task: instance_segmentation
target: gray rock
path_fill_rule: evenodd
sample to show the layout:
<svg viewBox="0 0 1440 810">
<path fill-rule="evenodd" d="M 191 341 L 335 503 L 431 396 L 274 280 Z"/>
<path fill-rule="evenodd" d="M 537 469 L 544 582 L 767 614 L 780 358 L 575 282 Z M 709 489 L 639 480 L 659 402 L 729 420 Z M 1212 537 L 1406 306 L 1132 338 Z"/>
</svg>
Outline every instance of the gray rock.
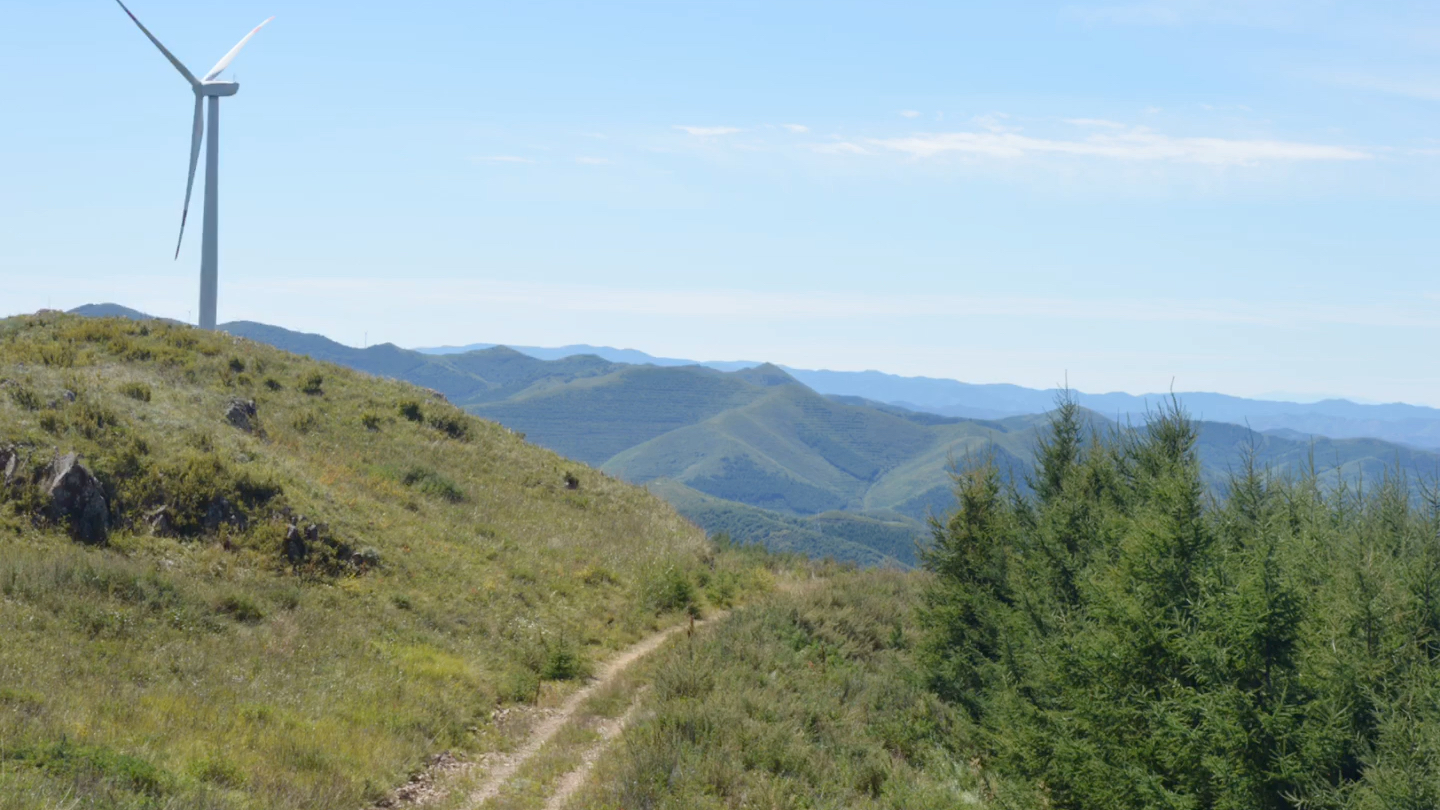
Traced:
<svg viewBox="0 0 1440 810">
<path fill-rule="evenodd" d="M 72 391 L 67 389 L 62 391 L 61 397 L 68 403 L 72 403 L 76 401 L 76 394 Z"/>
<path fill-rule="evenodd" d="M 3 476 L 3 484 L 8 486 L 20 478 L 24 462 L 21 457 L 21 452 L 18 447 L 12 445 L 0 447 L 0 476 Z"/>
<path fill-rule="evenodd" d="M 253 421 L 257 414 L 257 407 L 254 400 L 237 399 L 230 400 L 224 414 L 225 419 L 233 426 L 250 433 L 254 428 Z"/>
<path fill-rule="evenodd" d="M 223 525 L 229 525 L 240 531 L 244 531 L 248 525 L 248 516 L 236 507 L 227 499 L 222 496 L 214 499 L 208 506 L 203 522 L 203 528 L 206 533 L 212 533 L 216 531 Z"/>
<path fill-rule="evenodd" d="M 152 535 L 166 537 L 175 535 L 170 507 L 166 506 L 161 506 L 146 514 L 145 521 L 149 528 Z"/>
<path fill-rule="evenodd" d="M 298 563 L 304 560 L 308 553 L 308 546 L 297 525 L 292 524 L 288 526 L 283 546 L 283 551 L 288 560 L 293 563 Z"/>
<path fill-rule="evenodd" d="M 44 491 L 50 500 L 52 516 L 67 521 L 75 537 L 89 543 L 103 542 L 107 537 L 109 525 L 108 506 L 101 483 L 79 460 L 79 456 L 73 452 L 61 457 L 57 457 L 46 471 Z"/>
</svg>

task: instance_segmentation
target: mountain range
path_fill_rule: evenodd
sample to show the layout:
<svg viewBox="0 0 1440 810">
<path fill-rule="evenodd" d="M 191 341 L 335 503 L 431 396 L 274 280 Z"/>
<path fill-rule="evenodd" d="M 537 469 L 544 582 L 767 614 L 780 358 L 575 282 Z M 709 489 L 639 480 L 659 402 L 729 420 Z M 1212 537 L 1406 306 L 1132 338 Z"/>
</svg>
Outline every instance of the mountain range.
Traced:
<svg viewBox="0 0 1440 810">
<path fill-rule="evenodd" d="M 1440 409 L 1406 404 L 1364 404 L 1342 399 L 1326 399 L 1315 402 L 1272 401 L 1205 392 L 1177 392 L 1195 418 L 1246 425 L 1260 431 L 1285 430 L 1299 434 L 1345 438 L 1374 437 L 1427 449 L 1440 449 Z M 1036 389 L 1008 384 L 977 384 L 930 377 L 907 377 L 876 371 L 834 371 L 779 367 L 818 393 L 861 397 L 910 409 L 950 416 L 987 419 L 1046 412 L 1052 408 L 1060 388 Z M 579 344 L 555 348 L 510 347 L 538 359 L 556 359 L 578 355 L 591 355 L 615 362 L 664 366 L 700 365 L 726 371 L 761 365 L 755 361 L 697 361 L 653 356 L 637 350 Z M 1087 393 L 1072 392 L 1082 406 L 1119 420 L 1143 421 L 1146 414 L 1168 399 L 1170 394 Z M 497 344 L 474 344 L 463 347 L 420 348 L 421 353 L 441 355 L 492 348 Z"/>
<path fill-rule="evenodd" d="M 736 363 L 723 368 L 677 361 L 635 364 L 594 353 L 568 354 L 569 348 L 549 350 L 552 360 L 503 346 L 421 351 L 385 344 L 356 349 L 319 336 L 242 320 L 220 326 L 224 331 L 300 354 L 431 388 L 466 410 L 524 434 L 530 441 L 629 481 L 645 484 L 706 530 L 783 549 L 877 565 L 912 565 L 929 516 L 946 514 L 953 506 L 950 471 L 968 458 L 989 455 L 1023 487 L 1023 475 L 1057 393 L 1009 386 L 968 386 L 991 393 L 981 416 L 936 413 L 945 406 L 902 405 L 832 389 L 885 393 L 928 391 L 929 402 L 965 383 L 862 372 L 805 372 L 767 364 Z M 1297 473 L 1312 466 L 1328 484 L 1374 482 L 1395 468 L 1425 474 L 1440 470 L 1440 454 L 1380 438 L 1319 436 L 1284 425 L 1266 430 L 1205 418 L 1204 407 L 1263 408 L 1294 405 L 1203 394 L 1176 395 L 1198 421 L 1202 472 L 1217 491 L 1247 452 L 1278 474 Z M 1132 408 L 1145 398 L 1122 395 L 1077 395 L 1097 430 L 1117 428 L 1116 404 Z M 1379 422 L 1432 409 L 1335 403 L 1332 418 Z M 87 315 L 141 315 L 105 304 L 76 310 Z M 806 382 L 827 379 L 828 395 Z"/>
</svg>

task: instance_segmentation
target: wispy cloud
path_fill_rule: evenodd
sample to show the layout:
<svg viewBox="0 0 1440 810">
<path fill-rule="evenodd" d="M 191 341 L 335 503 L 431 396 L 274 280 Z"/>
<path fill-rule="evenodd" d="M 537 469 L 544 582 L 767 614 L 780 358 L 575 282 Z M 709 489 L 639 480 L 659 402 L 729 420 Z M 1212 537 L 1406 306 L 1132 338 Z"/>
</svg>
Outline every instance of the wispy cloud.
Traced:
<svg viewBox="0 0 1440 810">
<path fill-rule="evenodd" d="M 787 123 L 780 125 L 785 129 L 793 133 L 805 133 L 809 132 L 809 127 L 799 124 Z"/>
<path fill-rule="evenodd" d="M 496 155 L 492 156 L 479 156 L 471 158 L 472 161 L 478 163 L 502 163 L 525 164 L 535 163 L 534 159 L 512 155 Z"/>
<path fill-rule="evenodd" d="M 1350 147 L 1279 140 L 1168 136 L 1141 126 L 1118 131 L 1100 132 L 1080 140 L 1033 137 L 1014 131 L 920 133 L 902 137 L 865 140 L 871 146 L 903 153 L 916 158 L 931 158 L 948 154 L 1013 159 L 1037 155 L 1064 155 L 1132 161 L 1156 161 L 1218 165 L 1252 165 L 1267 162 L 1326 161 L 1348 161 L 1369 159 L 1371 153 Z"/>
<path fill-rule="evenodd" d="M 575 158 L 575 162 L 585 165 L 612 165 L 614 161 L 608 158 L 601 157 L 579 156 Z"/>
<path fill-rule="evenodd" d="M 922 114 L 918 111 L 914 110 L 904 110 L 899 113 L 900 116 L 907 118 L 917 118 Z"/>
<path fill-rule="evenodd" d="M 740 128 L 727 126 L 697 126 L 675 125 L 674 129 L 682 131 L 690 135 L 700 137 L 712 137 L 734 134 L 744 131 Z"/>
<path fill-rule="evenodd" d="M 840 142 L 812 144 L 809 148 L 813 151 L 820 154 L 841 155 L 847 154 L 864 155 L 870 154 L 870 151 L 855 143 L 842 141 Z"/>
</svg>

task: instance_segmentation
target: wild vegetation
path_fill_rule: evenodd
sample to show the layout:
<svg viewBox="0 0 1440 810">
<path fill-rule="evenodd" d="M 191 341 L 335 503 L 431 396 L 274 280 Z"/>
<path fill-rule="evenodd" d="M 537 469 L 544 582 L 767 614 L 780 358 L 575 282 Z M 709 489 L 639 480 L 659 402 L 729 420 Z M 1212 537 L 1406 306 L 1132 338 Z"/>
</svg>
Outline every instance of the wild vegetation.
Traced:
<svg viewBox="0 0 1440 810">
<path fill-rule="evenodd" d="M 612 810 L 699 810 L 753 807 L 948 809 L 977 801 L 983 778 L 969 763 L 965 718 L 930 692 L 915 656 L 919 642 L 912 619 L 922 580 L 913 574 L 871 570 L 834 575 L 809 587 L 776 593 L 661 653 L 650 669 L 651 690 L 642 703 L 638 719 L 602 760 L 591 782 L 568 806 Z"/>
<path fill-rule="evenodd" d="M 773 574 L 749 556 L 712 548 L 701 532 L 645 491 L 555 455 L 406 383 L 377 379 L 231 336 L 165 323 L 44 315 L 0 321 L 0 714 L 0 808 L 355 808 L 380 799 L 436 752 L 502 749 L 516 731 L 494 721 L 495 710 L 563 695 L 594 663 L 651 631 L 767 589 Z M 72 451 L 103 499 L 87 523 L 55 506 L 48 487 Z"/>
<path fill-rule="evenodd" d="M 1238 465 L 1222 498 L 1212 498 L 1203 480 L 1195 426 L 1173 405 L 1136 434 L 1089 434 L 1073 401 L 1064 401 L 1039 449 L 1027 496 L 1005 483 L 992 465 L 977 465 L 959 480 L 960 510 L 937 531 L 924 565 L 934 573 L 919 613 L 925 636 L 920 655 L 930 686 L 972 721 L 983 768 L 1006 778 L 990 784 L 986 796 L 995 806 L 1036 808 L 1430 808 L 1440 802 L 1440 491 L 1396 474 L 1358 486 L 1323 487 L 1314 475 L 1276 478 L 1254 463 Z"/>
</svg>

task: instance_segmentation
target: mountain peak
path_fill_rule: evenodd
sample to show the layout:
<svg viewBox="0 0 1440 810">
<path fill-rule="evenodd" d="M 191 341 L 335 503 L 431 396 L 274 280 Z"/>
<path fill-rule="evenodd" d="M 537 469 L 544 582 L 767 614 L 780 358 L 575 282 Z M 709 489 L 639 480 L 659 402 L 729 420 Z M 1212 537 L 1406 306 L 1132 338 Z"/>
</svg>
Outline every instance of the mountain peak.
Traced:
<svg viewBox="0 0 1440 810">
<path fill-rule="evenodd" d="M 757 366 L 732 372 L 735 376 L 752 384 L 767 387 L 786 385 L 800 385 L 798 381 L 784 370 L 772 363 L 767 362 Z"/>
</svg>

